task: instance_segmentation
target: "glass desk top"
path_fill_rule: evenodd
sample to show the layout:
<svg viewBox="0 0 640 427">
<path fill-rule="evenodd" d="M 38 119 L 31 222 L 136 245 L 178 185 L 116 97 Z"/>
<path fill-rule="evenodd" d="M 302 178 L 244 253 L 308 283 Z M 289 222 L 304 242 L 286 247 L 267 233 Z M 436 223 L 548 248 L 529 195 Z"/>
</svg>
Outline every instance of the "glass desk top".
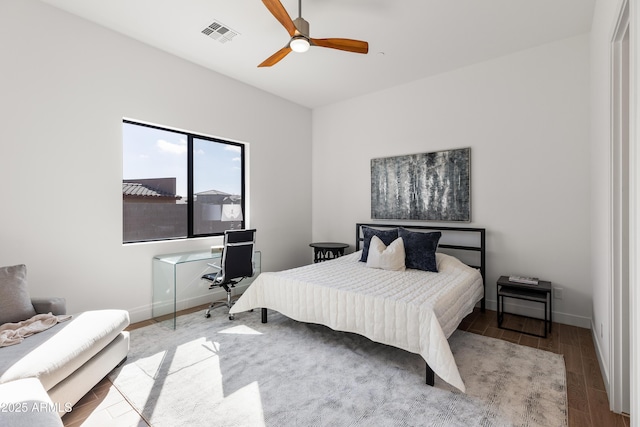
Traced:
<svg viewBox="0 0 640 427">
<path fill-rule="evenodd" d="M 213 252 L 210 250 L 202 250 L 200 251 L 184 252 L 180 253 L 166 254 L 158 255 L 154 256 L 154 260 L 171 264 L 178 264 L 197 261 L 209 260 L 221 257 L 222 252 Z"/>
</svg>

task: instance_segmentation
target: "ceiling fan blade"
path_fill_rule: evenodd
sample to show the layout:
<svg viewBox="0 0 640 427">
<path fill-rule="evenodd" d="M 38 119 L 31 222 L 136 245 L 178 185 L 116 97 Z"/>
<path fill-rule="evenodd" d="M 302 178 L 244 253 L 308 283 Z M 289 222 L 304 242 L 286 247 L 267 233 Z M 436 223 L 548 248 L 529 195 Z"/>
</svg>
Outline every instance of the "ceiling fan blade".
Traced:
<svg viewBox="0 0 640 427">
<path fill-rule="evenodd" d="M 292 51 L 292 50 L 288 45 L 286 46 L 275 53 L 260 64 L 259 63 L 258 67 L 269 67 L 274 65 L 284 58 L 284 57 Z"/>
<path fill-rule="evenodd" d="M 292 38 L 296 31 L 296 28 L 292 20 L 286 10 L 283 6 L 279 0 L 262 0 L 266 7 L 281 24 L 282 24 L 289 34 Z"/>
<path fill-rule="evenodd" d="M 368 53 L 368 43 L 364 41 L 355 40 L 338 38 L 316 39 L 312 38 L 310 40 L 312 45 L 323 47 L 364 54 Z"/>
</svg>

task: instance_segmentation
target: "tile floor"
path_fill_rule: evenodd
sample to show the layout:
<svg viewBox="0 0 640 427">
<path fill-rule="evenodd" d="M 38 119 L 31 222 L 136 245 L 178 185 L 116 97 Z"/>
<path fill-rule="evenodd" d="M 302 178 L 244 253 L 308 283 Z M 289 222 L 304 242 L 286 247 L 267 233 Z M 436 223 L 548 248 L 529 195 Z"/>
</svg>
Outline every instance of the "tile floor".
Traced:
<svg viewBox="0 0 640 427">
<path fill-rule="evenodd" d="M 569 427 L 630 427 L 629 417 L 616 414 L 609 411 L 608 399 L 600 371 L 590 330 L 556 323 L 552 324 L 552 330 L 547 339 L 497 328 L 496 312 L 488 310 L 484 313 L 477 310 L 464 319 L 458 328 L 463 330 L 561 354 L 565 359 L 568 389 Z M 63 417 L 64 425 L 70 427 L 84 426 L 93 427 L 105 426 L 114 427 L 143 426 L 148 425 L 110 382 L 106 377 L 76 404 L 71 412 Z M 510 315 L 505 316 L 505 326 L 521 331 L 539 333 L 543 331 L 543 321 Z M 146 321 L 129 326 L 129 330 L 145 326 L 154 321 Z M 202 309 L 199 307 L 185 312 Z"/>
</svg>

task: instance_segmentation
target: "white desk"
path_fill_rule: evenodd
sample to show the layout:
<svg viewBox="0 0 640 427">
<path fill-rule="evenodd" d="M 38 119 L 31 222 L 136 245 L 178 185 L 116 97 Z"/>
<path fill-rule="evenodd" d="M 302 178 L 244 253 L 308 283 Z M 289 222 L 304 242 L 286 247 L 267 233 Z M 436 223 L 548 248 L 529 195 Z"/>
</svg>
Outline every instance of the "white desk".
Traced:
<svg viewBox="0 0 640 427">
<path fill-rule="evenodd" d="M 153 257 L 153 292 L 152 313 L 153 319 L 168 320 L 175 330 L 176 324 L 176 312 L 185 309 L 208 303 L 214 300 L 226 298 L 225 290 L 218 289 L 209 289 L 209 282 L 201 279 L 202 274 L 216 271 L 207 265 L 207 263 L 219 264 L 221 260 L 221 252 L 213 253 L 209 250 L 158 255 Z M 242 293 L 260 272 L 261 264 L 261 254 L 258 250 L 254 254 L 255 273 L 253 277 L 245 279 L 236 286 L 237 292 Z"/>
</svg>

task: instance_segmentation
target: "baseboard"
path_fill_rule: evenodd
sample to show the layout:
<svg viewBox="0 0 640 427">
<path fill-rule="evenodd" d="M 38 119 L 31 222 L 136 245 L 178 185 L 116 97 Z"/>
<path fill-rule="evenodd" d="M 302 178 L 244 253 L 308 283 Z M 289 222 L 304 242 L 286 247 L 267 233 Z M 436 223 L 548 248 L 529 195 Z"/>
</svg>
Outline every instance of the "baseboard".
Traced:
<svg viewBox="0 0 640 427">
<path fill-rule="evenodd" d="M 220 289 L 216 289 L 207 294 L 182 300 L 176 301 L 177 310 L 181 310 L 208 303 L 212 301 L 226 298 L 226 294 L 224 290 Z M 554 311 L 553 314 L 553 321 L 559 323 L 594 330 L 591 317 L 586 317 Z M 542 319 L 544 315 L 542 308 L 534 308 L 515 303 L 505 303 L 505 307 L 508 312 Z M 141 322 L 152 318 L 152 304 L 151 304 L 128 310 L 130 315 L 131 323 Z M 241 295 L 250 284 L 246 284 L 239 284 L 234 291 L 234 295 Z M 490 310 L 497 311 L 497 302 L 494 300 L 486 300 L 486 308 Z M 170 307 L 166 307 L 167 313 L 172 312 L 172 303 Z M 595 338 L 593 342 L 597 344 Z"/>
<path fill-rule="evenodd" d="M 126 310 L 129 312 L 130 322 L 131 324 L 141 322 L 152 318 L 152 304 L 146 305 L 128 309 Z"/>
<path fill-rule="evenodd" d="M 592 334 L 592 338 L 594 345 L 597 358 L 602 376 L 606 391 L 608 397 L 610 394 L 610 384 L 608 367 L 604 363 L 604 359 L 602 355 L 602 349 L 599 341 L 597 337 L 597 330 L 596 326 L 592 324 L 591 328 Z"/>
<path fill-rule="evenodd" d="M 592 329 L 592 319 L 589 317 L 580 316 L 556 311 L 553 311 L 553 322 L 579 327 L 587 329 Z M 537 318 L 544 319 L 544 307 L 540 304 L 536 304 L 540 308 L 527 306 L 509 301 L 509 303 L 505 297 L 504 307 L 506 312 Z M 492 310 L 497 311 L 497 301 L 493 300 L 486 300 L 486 308 Z"/>
</svg>

